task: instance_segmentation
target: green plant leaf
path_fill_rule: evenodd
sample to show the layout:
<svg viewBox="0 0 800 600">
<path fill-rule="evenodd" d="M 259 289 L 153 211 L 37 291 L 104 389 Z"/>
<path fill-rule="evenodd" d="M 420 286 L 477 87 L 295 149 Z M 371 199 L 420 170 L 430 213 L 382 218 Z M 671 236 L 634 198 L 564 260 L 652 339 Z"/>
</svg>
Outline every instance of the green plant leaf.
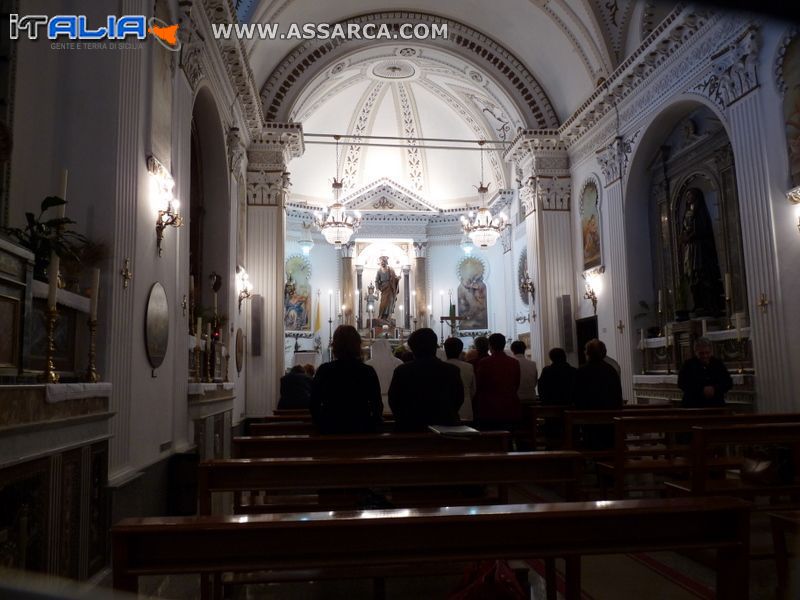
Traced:
<svg viewBox="0 0 800 600">
<path fill-rule="evenodd" d="M 52 207 L 56 206 L 60 206 L 66 204 L 65 200 L 57 196 L 47 196 L 41 203 L 41 212 L 43 213 Z"/>
</svg>

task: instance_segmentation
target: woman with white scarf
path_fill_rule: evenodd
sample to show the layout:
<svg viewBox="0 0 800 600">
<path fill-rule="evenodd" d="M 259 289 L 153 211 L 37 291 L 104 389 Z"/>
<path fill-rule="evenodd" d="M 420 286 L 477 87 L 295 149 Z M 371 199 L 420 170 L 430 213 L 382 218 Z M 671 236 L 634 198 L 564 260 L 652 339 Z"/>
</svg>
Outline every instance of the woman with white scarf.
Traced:
<svg viewBox="0 0 800 600">
<path fill-rule="evenodd" d="M 371 347 L 371 359 L 365 362 L 366 364 L 373 367 L 377 374 L 380 382 L 381 392 L 384 403 L 384 407 L 388 407 L 388 390 L 392 380 L 394 369 L 404 363 L 392 354 L 391 347 L 387 339 L 379 339 L 374 341 Z"/>
</svg>

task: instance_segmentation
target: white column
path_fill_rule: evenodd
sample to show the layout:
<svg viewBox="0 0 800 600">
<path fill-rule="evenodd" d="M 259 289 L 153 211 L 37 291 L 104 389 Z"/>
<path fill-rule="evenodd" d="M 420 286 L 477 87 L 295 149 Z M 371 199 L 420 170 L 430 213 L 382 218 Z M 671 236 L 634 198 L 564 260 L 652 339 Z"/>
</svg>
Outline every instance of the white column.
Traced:
<svg viewBox="0 0 800 600">
<path fill-rule="evenodd" d="M 252 356 L 252 345 L 248 342 L 248 371 L 245 409 L 248 416 L 262 416 L 271 414 L 278 401 L 279 381 L 284 369 L 284 315 L 283 304 L 285 249 L 285 203 L 288 196 L 290 184 L 287 166 L 290 160 L 300 156 L 304 150 L 301 126 L 296 124 L 268 123 L 259 137 L 253 141 L 248 151 L 247 184 L 247 266 L 254 293 L 264 298 L 261 322 L 254 322 L 249 306 L 248 340 L 252 341 L 254 327 L 259 327 L 262 341 L 260 356 Z"/>
<path fill-rule="evenodd" d="M 633 337 L 628 329 L 631 322 L 630 310 L 623 198 L 621 180 L 618 179 L 605 188 L 603 217 L 608 221 L 607 263 L 606 271 L 603 276 L 606 287 L 603 296 L 599 297 L 599 302 L 611 302 L 612 323 L 607 326 L 608 332 L 605 340 L 609 354 L 620 364 L 623 396 L 626 401 L 633 401 L 633 362 L 632 343 Z M 621 331 L 618 325 L 621 320 L 623 327 Z"/>
<path fill-rule="evenodd" d="M 756 376 L 757 404 L 759 412 L 795 411 L 796 407 L 792 402 L 791 375 L 798 365 L 792 364 L 786 343 L 787 329 L 783 311 L 773 223 L 771 188 L 768 173 L 767 152 L 762 121 L 765 108 L 758 93 L 748 93 L 729 107 L 730 131 L 735 164 L 748 293 L 754 368 Z M 763 311 L 758 304 L 763 293 L 769 303 Z M 779 197 L 776 202 L 786 202 L 785 197 Z"/>
<path fill-rule="evenodd" d="M 130 324 L 134 322 L 134 289 L 138 280 L 126 281 L 120 274 L 126 259 L 131 259 L 130 270 L 135 272 L 136 228 L 130 225 L 137 222 L 137 200 L 145 173 L 144 164 L 141 119 L 145 101 L 144 94 L 149 88 L 144 79 L 145 53 L 136 51 L 119 53 L 120 66 L 115 207 L 111 277 L 109 282 L 111 314 L 107 339 L 108 357 L 108 372 L 104 378 L 114 384 L 109 408 L 116 416 L 110 421 L 111 437 L 109 452 L 109 478 L 112 482 L 124 479 L 130 468 L 130 430 L 133 344 L 136 337 L 131 336 Z M 122 14 L 146 14 L 145 5 L 141 0 L 124 0 L 121 9 Z"/>
</svg>

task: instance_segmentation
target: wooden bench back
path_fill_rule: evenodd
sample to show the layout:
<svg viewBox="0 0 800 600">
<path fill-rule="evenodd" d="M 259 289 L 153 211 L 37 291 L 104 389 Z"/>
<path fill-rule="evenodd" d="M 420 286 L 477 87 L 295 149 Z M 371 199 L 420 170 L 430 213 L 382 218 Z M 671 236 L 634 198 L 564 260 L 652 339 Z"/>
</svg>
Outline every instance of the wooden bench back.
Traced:
<svg viewBox="0 0 800 600">
<path fill-rule="evenodd" d="M 637 417 L 646 418 L 668 416 L 682 416 L 693 418 L 703 415 L 720 415 L 728 413 L 731 409 L 723 408 L 696 408 L 660 407 L 647 409 L 639 408 L 634 409 L 628 408 L 617 410 L 569 410 L 564 412 L 565 424 L 565 449 L 576 449 L 575 427 L 585 425 L 615 425 L 615 419 L 621 417 Z"/>
<path fill-rule="evenodd" d="M 707 488 L 709 468 L 713 468 L 714 458 L 719 452 L 721 446 L 725 447 L 729 453 L 739 454 L 742 447 L 760 446 L 767 447 L 780 445 L 791 447 L 790 456 L 792 471 L 792 481 L 786 483 L 787 487 L 793 487 L 800 491 L 800 415 L 796 415 L 794 422 L 775 422 L 716 424 L 693 427 L 691 489 L 692 494 L 704 494 Z M 732 492 L 746 491 L 747 486 L 744 481 L 740 490 L 732 489 Z M 766 485 L 764 492 L 770 491 Z"/>
<path fill-rule="evenodd" d="M 247 459 L 214 460 L 201 463 L 198 468 L 199 514 L 210 514 L 212 494 L 219 492 L 265 491 L 269 493 L 358 488 L 391 488 L 415 486 L 440 486 L 479 485 L 502 486 L 501 501 L 507 501 L 507 485 L 522 483 L 545 484 L 566 483 L 570 488 L 577 480 L 579 454 L 574 452 L 541 452 L 497 453 L 491 452 L 475 454 L 349 457 L 333 458 Z M 270 509 L 267 503 L 263 510 Z"/>
<path fill-rule="evenodd" d="M 570 556 L 706 548 L 718 549 L 717 596 L 731 600 L 747 599 L 749 586 L 749 504 L 733 498 L 683 498 L 679 499 L 538 504 L 346 512 L 255 515 L 247 518 L 210 516 L 125 519 L 112 528 L 113 588 L 136 593 L 139 576 L 178 573 L 248 572 L 272 569 L 285 570 L 425 564 L 433 561 Z M 580 577 L 570 581 L 566 597 L 580 597 Z"/>
<path fill-rule="evenodd" d="M 426 432 L 420 433 L 393 433 L 346 435 L 296 435 L 261 437 L 234 437 L 232 445 L 232 455 L 237 458 L 335 457 L 348 456 L 366 456 L 388 454 L 429 454 L 495 452 L 508 452 L 510 445 L 510 434 L 504 431 L 480 432 L 470 437 L 448 437 Z"/>
</svg>

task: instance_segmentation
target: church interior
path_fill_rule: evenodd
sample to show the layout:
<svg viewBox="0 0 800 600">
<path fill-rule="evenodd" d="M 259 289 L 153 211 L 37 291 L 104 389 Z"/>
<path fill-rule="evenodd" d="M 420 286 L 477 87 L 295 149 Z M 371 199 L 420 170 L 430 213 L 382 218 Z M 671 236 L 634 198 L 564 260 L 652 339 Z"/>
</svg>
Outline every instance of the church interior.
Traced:
<svg viewBox="0 0 800 600">
<path fill-rule="evenodd" d="M 0 597 L 105 598 L 117 590 L 167 598 L 755 598 L 800 598 L 800 51 L 800 24 L 782 3 L 750 3 L 750 13 L 717 4 L 650 0 L 112 0 L 0 0 L 0 13 L 11 32 L 0 43 Z M 429 328 L 437 336 L 437 357 L 450 359 L 443 342 L 457 337 L 468 360 L 482 339 L 503 333 L 506 355 L 517 341 L 541 378 L 558 348 L 578 375 L 596 359 L 592 340 L 602 340 L 621 392 L 620 406 L 594 404 L 599 387 L 558 405 L 519 383 L 520 417 L 502 432 L 460 415 L 464 431 L 402 433 L 392 430 L 392 365 L 382 385 L 383 429 L 353 436 L 319 433 L 310 408 L 282 408 L 285 377 L 295 367 L 313 394 L 357 395 L 358 382 L 320 391 L 323 365 L 339 362 L 336 333 L 355 328 L 365 362 L 387 347 L 400 364 L 422 360 L 410 341 Z M 712 389 L 718 404 L 687 404 L 686 364 L 714 360 L 730 384 Z M 582 444 L 593 426 L 610 434 L 604 447 Z"/>
</svg>

